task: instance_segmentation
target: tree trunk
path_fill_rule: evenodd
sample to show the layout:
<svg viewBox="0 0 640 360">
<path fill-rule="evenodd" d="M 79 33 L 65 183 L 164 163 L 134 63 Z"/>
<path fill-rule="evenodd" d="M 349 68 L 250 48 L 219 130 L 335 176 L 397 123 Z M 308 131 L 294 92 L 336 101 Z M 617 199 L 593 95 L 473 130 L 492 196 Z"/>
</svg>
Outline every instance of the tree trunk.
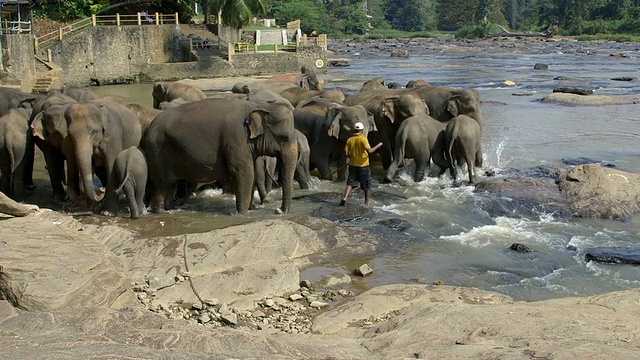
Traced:
<svg viewBox="0 0 640 360">
<path fill-rule="evenodd" d="M 202 4 L 203 4 L 202 9 L 204 16 L 204 24 L 210 24 L 211 22 L 210 6 L 211 4 L 210 0 L 203 0 Z"/>
</svg>

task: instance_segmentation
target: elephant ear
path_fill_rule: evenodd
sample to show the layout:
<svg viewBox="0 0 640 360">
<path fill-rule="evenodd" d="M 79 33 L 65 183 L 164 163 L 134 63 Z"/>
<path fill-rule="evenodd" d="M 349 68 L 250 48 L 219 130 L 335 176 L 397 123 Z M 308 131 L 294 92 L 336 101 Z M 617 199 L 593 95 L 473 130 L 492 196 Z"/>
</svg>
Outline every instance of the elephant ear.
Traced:
<svg viewBox="0 0 640 360">
<path fill-rule="evenodd" d="M 375 119 L 373 114 L 371 112 L 367 111 L 366 110 L 367 116 L 367 120 L 370 126 L 369 129 L 370 133 L 372 131 L 378 131 L 377 127 L 375 123 Z"/>
<path fill-rule="evenodd" d="M 459 105 L 460 105 L 458 96 L 453 96 L 447 100 L 446 108 L 449 113 L 454 117 L 458 116 L 459 114 Z"/>
<path fill-rule="evenodd" d="M 337 138 L 339 138 L 341 124 L 341 120 L 343 115 L 339 108 L 330 108 L 326 118 L 332 119 L 328 131 L 328 135 Z"/>
<path fill-rule="evenodd" d="M 103 134 L 105 133 L 107 128 L 110 121 L 109 110 L 107 106 L 103 105 L 99 105 L 99 109 L 101 114 L 102 129 L 101 129 Z"/>
<path fill-rule="evenodd" d="M 44 128 L 42 122 L 43 112 L 39 112 L 34 118 L 30 126 L 32 134 L 36 137 L 42 139 L 40 140 L 44 140 Z"/>
<path fill-rule="evenodd" d="M 391 123 L 395 123 L 395 111 L 397 104 L 398 97 L 390 97 L 384 99 L 381 105 L 381 108 L 383 117 L 387 117 Z"/>
<path fill-rule="evenodd" d="M 263 135 L 265 132 L 263 122 L 266 121 L 266 117 L 271 115 L 268 111 L 264 110 L 253 110 L 245 120 L 245 124 L 247 125 L 249 132 L 249 138 L 254 139 L 259 136 Z"/>
</svg>

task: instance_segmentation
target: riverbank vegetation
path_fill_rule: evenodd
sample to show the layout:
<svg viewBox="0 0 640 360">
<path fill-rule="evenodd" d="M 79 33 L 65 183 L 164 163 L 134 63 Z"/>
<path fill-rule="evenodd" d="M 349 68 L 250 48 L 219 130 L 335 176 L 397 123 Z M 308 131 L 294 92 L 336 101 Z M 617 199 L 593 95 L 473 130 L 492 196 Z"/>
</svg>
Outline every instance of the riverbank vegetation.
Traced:
<svg viewBox="0 0 640 360">
<path fill-rule="evenodd" d="M 336 37 L 360 36 L 376 39 L 394 37 L 430 36 L 433 32 L 455 32 L 458 37 L 484 37 L 500 31 L 499 25 L 516 33 L 538 32 L 557 27 L 558 35 L 598 35 L 598 38 L 628 41 L 640 32 L 640 0 L 475 0 L 465 1 L 443 0 L 228 0 L 202 0 L 197 2 L 186 0 L 117 1 L 101 0 L 72 0 L 66 1 L 45 0 L 34 3 L 34 15 L 55 20 L 66 21 L 88 16 L 93 13 L 124 13 L 141 11 L 167 13 L 179 12 L 181 21 L 190 21 L 195 14 L 196 2 L 200 13 L 204 13 L 205 22 L 215 22 L 219 11 L 223 22 L 228 25 L 238 27 L 250 24 L 254 17 L 275 18 L 280 26 L 290 21 L 301 19 L 301 30 L 308 34 L 314 31 Z"/>
</svg>

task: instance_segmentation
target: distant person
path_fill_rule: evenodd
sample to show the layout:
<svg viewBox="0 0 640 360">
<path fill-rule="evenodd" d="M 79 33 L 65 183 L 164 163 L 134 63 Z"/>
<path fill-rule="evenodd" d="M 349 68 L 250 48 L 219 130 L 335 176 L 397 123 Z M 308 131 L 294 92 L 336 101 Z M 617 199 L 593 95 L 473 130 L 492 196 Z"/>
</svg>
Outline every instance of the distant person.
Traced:
<svg viewBox="0 0 640 360">
<path fill-rule="evenodd" d="M 140 16 L 146 20 L 151 24 L 153 24 L 154 20 L 150 17 L 148 15 L 146 11 L 144 9 L 141 13 L 140 11 Z"/>
<path fill-rule="evenodd" d="M 342 199 L 339 206 L 345 206 L 352 189 L 359 184 L 364 193 L 365 198 L 364 205 L 369 206 L 371 183 L 371 178 L 369 164 L 369 154 L 373 153 L 382 146 L 381 142 L 373 147 L 371 147 L 366 136 L 363 134 L 364 126 L 363 122 L 357 122 L 354 126 L 354 133 L 347 141 L 345 148 L 346 155 L 348 159 L 349 173 L 343 199 Z"/>
<path fill-rule="evenodd" d="M 312 30 L 310 34 L 311 37 L 317 37 L 318 35 L 317 31 L 316 30 Z"/>
</svg>

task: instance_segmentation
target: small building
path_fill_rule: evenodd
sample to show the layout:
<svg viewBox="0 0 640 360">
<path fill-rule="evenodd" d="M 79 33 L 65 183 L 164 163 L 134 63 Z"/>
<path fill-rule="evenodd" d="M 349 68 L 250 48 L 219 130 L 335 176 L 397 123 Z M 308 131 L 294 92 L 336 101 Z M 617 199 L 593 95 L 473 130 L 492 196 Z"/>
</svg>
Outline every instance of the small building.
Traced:
<svg viewBox="0 0 640 360">
<path fill-rule="evenodd" d="M 0 34 L 32 34 L 32 0 L 0 0 Z"/>
</svg>

